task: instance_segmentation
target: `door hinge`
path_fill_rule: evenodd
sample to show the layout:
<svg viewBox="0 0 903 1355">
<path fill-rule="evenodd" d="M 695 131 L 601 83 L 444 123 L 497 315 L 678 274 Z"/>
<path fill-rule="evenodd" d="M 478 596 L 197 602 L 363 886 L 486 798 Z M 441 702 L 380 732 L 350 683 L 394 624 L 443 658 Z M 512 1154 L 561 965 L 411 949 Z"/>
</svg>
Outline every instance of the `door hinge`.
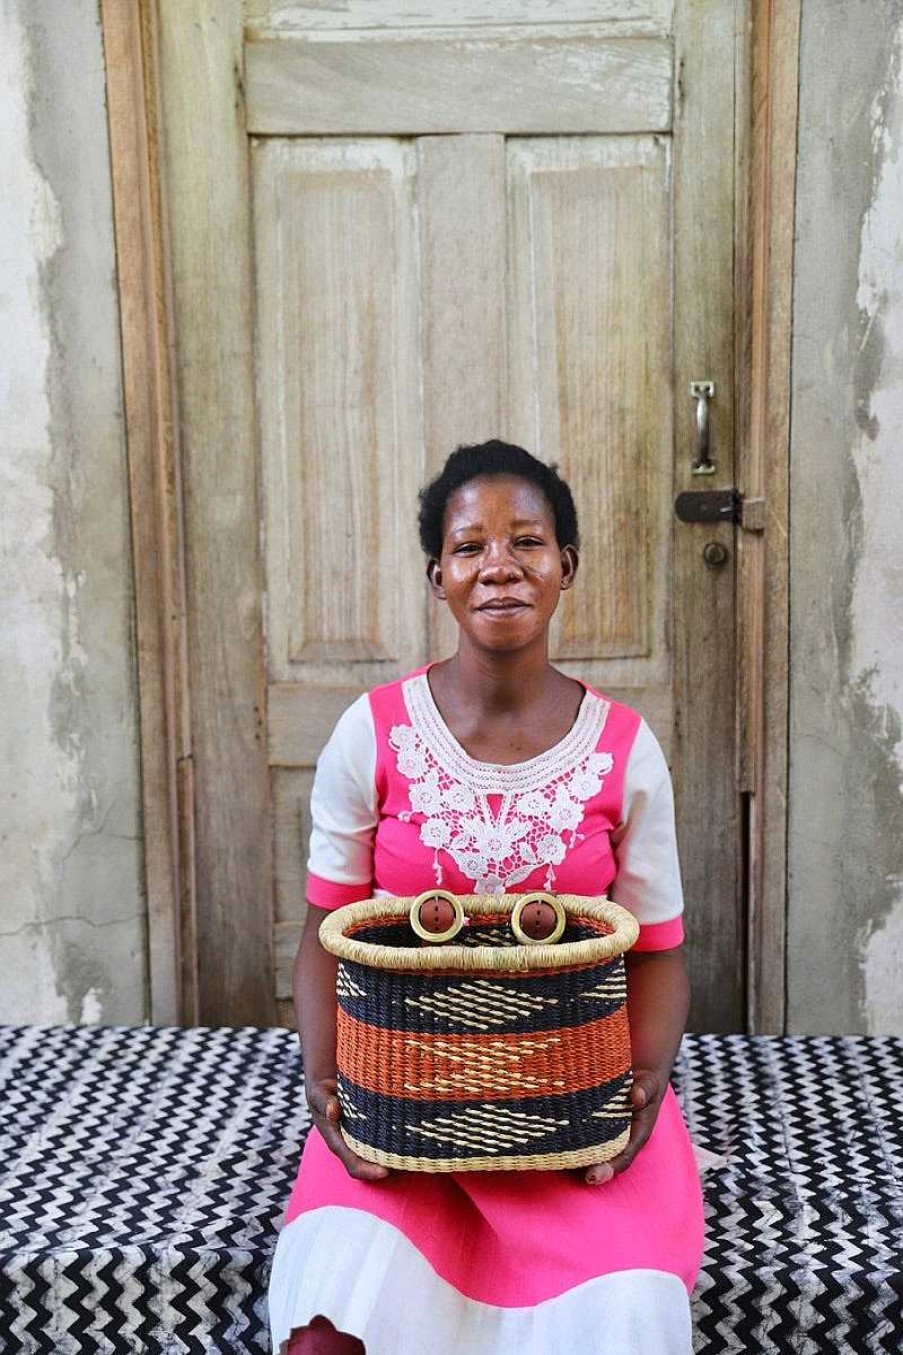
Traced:
<svg viewBox="0 0 903 1355">
<path fill-rule="evenodd" d="M 723 523 L 738 525 L 749 531 L 763 531 L 765 524 L 765 500 L 761 498 L 744 498 L 737 487 L 727 489 L 696 491 L 686 491 L 679 494 L 675 501 L 675 513 L 679 520 L 688 523 L 714 524 Z"/>
</svg>

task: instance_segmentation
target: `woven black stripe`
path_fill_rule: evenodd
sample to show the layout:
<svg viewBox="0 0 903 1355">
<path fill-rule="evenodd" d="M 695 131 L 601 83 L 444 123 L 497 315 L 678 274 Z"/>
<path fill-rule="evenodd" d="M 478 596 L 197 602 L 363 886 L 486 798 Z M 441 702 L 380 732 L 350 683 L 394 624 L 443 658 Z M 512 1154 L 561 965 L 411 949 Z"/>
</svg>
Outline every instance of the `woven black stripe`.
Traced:
<svg viewBox="0 0 903 1355">
<path fill-rule="evenodd" d="M 474 1035 L 534 1032 L 581 1025 L 598 1020 L 617 1010 L 625 1002 L 624 958 L 620 956 L 609 962 L 570 972 L 523 972 L 518 975 L 380 971 L 345 960 L 340 963 L 339 1004 L 350 1016 L 371 1025 L 415 1033 Z M 611 986 L 615 997 L 589 996 L 603 984 Z"/>
<path fill-rule="evenodd" d="M 464 1146 L 431 1137 L 424 1129 L 443 1134 L 449 1131 L 440 1121 L 450 1121 L 460 1126 L 467 1122 L 467 1111 L 472 1108 L 511 1133 L 511 1142 L 497 1154 L 557 1153 L 601 1145 L 619 1136 L 630 1123 L 630 1114 L 614 1118 L 592 1119 L 592 1112 L 603 1109 L 628 1085 L 629 1073 L 602 1086 L 578 1093 L 494 1101 L 484 1096 L 471 1102 L 425 1101 L 388 1097 L 370 1092 L 343 1078 L 339 1078 L 339 1096 L 344 1112 L 344 1127 L 359 1141 L 381 1151 L 435 1159 L 479 1157 L 495 1155 L 489 1147 Z M 528 1137 L 515 1117 L 525 1115 L 545 1120 L 566 1121 L 564 1125 L 553 1125 L 535 1137 Z M 478 1126 L 468 1137 L 480 1138 Z"/>
</svg>

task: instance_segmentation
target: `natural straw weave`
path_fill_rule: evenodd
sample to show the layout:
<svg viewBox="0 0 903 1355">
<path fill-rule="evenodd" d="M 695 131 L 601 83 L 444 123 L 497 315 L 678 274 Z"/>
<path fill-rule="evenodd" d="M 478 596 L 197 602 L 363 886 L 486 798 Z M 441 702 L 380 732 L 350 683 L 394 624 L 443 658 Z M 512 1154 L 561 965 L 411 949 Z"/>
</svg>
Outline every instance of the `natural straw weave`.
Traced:
<svg viewBox="0 0 903 1355">
<path fill-rule="evenodd" d="M 520 895 L 460 896 L 468 925 L 452 943 L 423 946 L 409 925 L 410 899 L 373 899 L 334 910 L 320 926 L 323 947 L 339 957 L 337 1057 L 343 1138 L 354 1151 L 367 1160 L 407 1170 L 440 1171 L 567 1168 L 603 1161 L 620 1153 L 629 1138 L 631 1073 L 624 954 L 637 939 L 639 926 L 632 914 L 607 899 L 558 894 L 568 919 L 565 934 L 557 945 L 519 945 L 509 927 L 510 914 Z"/>
</svg>

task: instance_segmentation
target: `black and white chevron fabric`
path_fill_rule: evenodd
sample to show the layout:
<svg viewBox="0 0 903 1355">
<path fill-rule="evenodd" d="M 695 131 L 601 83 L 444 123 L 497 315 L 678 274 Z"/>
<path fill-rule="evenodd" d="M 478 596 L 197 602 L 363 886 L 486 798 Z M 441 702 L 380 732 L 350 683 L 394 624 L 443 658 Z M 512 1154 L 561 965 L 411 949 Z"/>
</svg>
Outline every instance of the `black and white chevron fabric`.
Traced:
<svg viewBox="0 0 903 1355">
<path fill-rule="evenodd" d="M 295 1035 L 282 1029 L 0 1028 L 0 1352 L 7 1354 L 115 1355 L 269 1351 L 265 1294 L 270 1261 L 307 1126 Z M 903 1352 L 903 1041 L 887 1038 L 787 1039 L 705 1036 L 686 1038 L 674 1078 L 694 1140 L 723 1159 L 704 1175 L 708 1222 L 706 1259 L 694 1300 L 697 1352 L 728 1352 Z"/>
<path fill-rule="evenodd" d="M 704 1176 L 707 1223 L 705 1261 L 693 1301 L 697 1351 L 821 1354 L 828 1352 L 903 1352 L 903 1041 L 891 1038 L 750 1038 L 739 1036 L 698 1036 L 686 1038 L 673 1078 L 693 1140 L 729 1160 Z"/>
<path fill-rule="evenodd" d="M 272 1252 L 308 1120 L 303 1101 L 297 1038 L 285 1029 L 0 1028 L 0 1351 L 25 1355 L 35 1352 L 96 1353 L 269 1351 L 265 1289 Z"/>
</svg>

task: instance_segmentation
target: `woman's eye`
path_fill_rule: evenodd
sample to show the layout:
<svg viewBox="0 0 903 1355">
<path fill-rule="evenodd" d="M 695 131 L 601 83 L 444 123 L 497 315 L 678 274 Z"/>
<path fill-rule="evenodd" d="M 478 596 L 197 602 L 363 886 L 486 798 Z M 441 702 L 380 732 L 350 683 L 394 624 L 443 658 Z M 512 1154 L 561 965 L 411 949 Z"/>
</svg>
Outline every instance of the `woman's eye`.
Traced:
<svg viewBox="0 0 903 1355">
<path fill-rule="evenodd" d="M 516 544 L 518 547 L 525 546 L 533 547 L 536 546 L 541 546 L 542 542 L 538 538 L 532 537 L 522 537 L 517 539 Z"/>
<path fill-rule="evenodd" d="M 453 553 L 456 554 L 472 554 L 480 549 L 476 542 L 466 542 L 460 544 L 454 548 Z"/>
</svg>

